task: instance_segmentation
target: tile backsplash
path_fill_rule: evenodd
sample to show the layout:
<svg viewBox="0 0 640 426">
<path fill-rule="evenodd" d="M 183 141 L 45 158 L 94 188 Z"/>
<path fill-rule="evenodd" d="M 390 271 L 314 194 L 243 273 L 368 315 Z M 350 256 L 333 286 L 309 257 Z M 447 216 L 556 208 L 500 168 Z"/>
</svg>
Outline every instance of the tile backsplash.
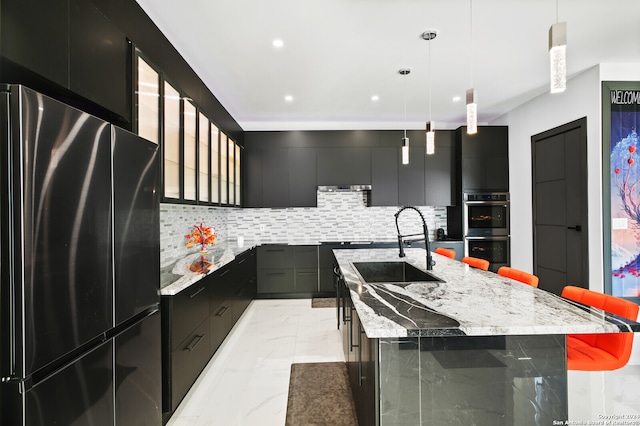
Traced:
<svg viewBox="0 0 640 426">
<path fill-rule="evenodd" d="M 215 227 L 220 241 L 242 237 L 248 241 L 258 241 L 264 243 L 299 243 L 325 241 L 396 241 L 397 235 L 394 214 L 398 211 L 398 207 L 366 207 L 365 192 L 318 192 L 317 207 L 301 208 L 225 208 L 161 204 L 160 212 L 161 232 L 161 265 L 165 266 L 194 250 L 185 248 L 185 235 L 189 233 L 193 224 L 203 222 L 207 225 Z M 447 213 L 445 207 L 435 207 L 423 206 L 418 208 L 424 216 L 429 230 L 431 240 L 435 240 L 435 228 L 446 228 Z M 404 234 L 422 233 L 422 224 L 416 212 L 404 211 L 400 218 L 400 231 Z"/>
</svg>

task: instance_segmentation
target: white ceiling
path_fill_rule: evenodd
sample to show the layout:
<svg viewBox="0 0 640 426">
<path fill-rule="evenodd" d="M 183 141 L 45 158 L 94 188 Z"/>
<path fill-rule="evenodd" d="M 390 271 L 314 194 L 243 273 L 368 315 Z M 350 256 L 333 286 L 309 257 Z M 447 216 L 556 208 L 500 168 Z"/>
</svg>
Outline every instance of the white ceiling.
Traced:
<svg viewBox="0 0 640 426">
<path fill-rule="evenodd" d="M 244 130 L 403 129 L 422 129 L 429 116 L 429 67 L 431 71 L 431 111 L 438 128 L 456 128 L 465 121 L 465 91 L 472 86 L 477 90 L 479 122 L 489 123 L 514 107 L 549 90 L 548 29 L 556 20 L 567 23 L 568 74 L 569 78 L 600 63 L 640 63 L 640 0 L 475 0 L 470 8 L 470 0 L 136 0 Z M 420 36 L 427 29 L 437 29 L 438 37 L 430 43 Z M 283 40 L 284 46 L 276 49 L 271 42 L 277 38 Z M 412 72 L 404 78 L 397 71 L 405 66 Z M 572 96 L 570 90 L 553 96 Z M 293 102 L 284 101 L 285 95 L 293 95 Z M 402 112 L 406 94 L 406 121 Z M 377 103 L 371 100 L 372 95 L 379 95 Z M 460 102 L 452 101 L 453 96 L 461 96 Z"/>
</svg>

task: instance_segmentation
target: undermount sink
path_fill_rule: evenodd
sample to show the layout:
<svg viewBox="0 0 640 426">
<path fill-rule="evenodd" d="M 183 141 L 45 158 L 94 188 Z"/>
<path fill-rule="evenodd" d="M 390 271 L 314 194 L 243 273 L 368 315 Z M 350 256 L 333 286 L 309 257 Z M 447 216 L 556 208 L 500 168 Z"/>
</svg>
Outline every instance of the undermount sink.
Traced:
<svg viewBox="0 0 640 426">
<path fill-rule="evenodd" d="M 365 283 L 401 283 L 424 282 L 444 282 L 444 281 L 428 272 L 422 270 L 404 261 L 387 261 L 375 262 L 351 262 L 356 272 Z"/>
</svg>

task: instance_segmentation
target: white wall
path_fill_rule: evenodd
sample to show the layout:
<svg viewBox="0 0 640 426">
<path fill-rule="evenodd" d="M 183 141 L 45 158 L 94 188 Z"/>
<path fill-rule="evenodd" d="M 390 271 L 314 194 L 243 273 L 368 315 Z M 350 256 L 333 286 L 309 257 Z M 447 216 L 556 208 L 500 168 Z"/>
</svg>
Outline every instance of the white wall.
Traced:
<svg viewBox="0 0 640 426">
<path fill-rule="evenodd" d="M 583 117 L 587 118 L 588 207 L 589 257 L 589 270 L 590 288 L 597 291 L 603 291 L 603 249 L 601 123 L 601 81 L 640 81 L 640 64 L 604 64 L 592 68 L 570 79 L 565 92 L 553 95 L 545 93 L 511 111 L 491 124 L 509 125 L 509 153 L 511 208 L 512 263 L 514 267 L 529 271 L 533 270 L 531 151 L 531 137 L 535 135 Z"/>
</svg>

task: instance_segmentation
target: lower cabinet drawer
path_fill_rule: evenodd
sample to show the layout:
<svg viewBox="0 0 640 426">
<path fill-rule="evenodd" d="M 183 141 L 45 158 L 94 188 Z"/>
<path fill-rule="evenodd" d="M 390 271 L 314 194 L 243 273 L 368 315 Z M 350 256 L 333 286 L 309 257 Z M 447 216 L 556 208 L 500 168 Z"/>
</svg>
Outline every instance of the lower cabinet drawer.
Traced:
<svg viewBox="0 0 640 426">
<path fill-rule="evenodd" d="M 264 269 L 258 271 L 258 293 L 285 293 L 294 291 L 294 269 Z"/>
<path fill-rule="evenodd" d="M 210 344 L 209 321 L 205 320 L 198 327 L 189 337 L 182 342 L 176 350 L 172 352 L 171 369 L 171 408 L 173 412 L 178 405 L 210 359 Z"/>
<path fill-rule="evenodd" d="M 234 323 L 232 306 L 233 300 L 229 299 L 223 303 L 213 312 L 209 318 L 209 329 L 211 336 L 209 349 L 210 355 L 213 355 L 225 338 L 233 326 Z"/>
<path fill-rule="evenodd" d="M 301 268 L 295 270 L 295 292 L 318 292 L 318 268 Z"/>
</svg>

